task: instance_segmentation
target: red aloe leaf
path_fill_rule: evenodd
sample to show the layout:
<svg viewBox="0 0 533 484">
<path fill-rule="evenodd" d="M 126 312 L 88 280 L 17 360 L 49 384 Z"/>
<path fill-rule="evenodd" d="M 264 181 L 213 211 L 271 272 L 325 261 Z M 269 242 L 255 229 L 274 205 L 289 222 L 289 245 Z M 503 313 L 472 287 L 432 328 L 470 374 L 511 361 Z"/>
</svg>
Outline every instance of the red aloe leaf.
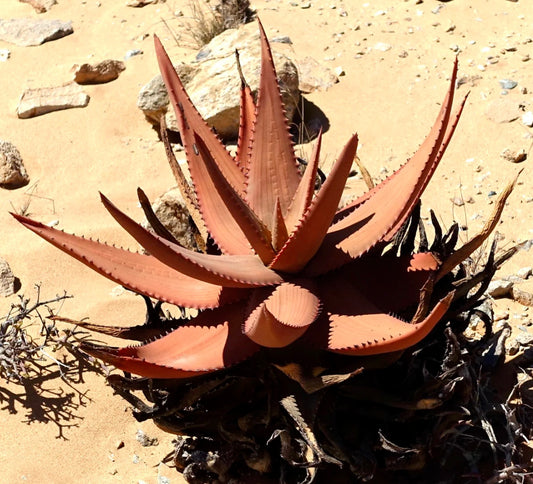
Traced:
<svg viewBox="0 0 533 484">
<path fill-rule="evenodd" d="M 187 127 L 201 136 L 219 164 L 221 170 L 232 185 L 239 190 L 243 190 L 245 182 L 244 175 L 224 146 L 216 136 L 209 125 L 205 122 L 192 103 L 185 90 L 167 54 L 158 37 L 154 35 L 155 49 L 161 73 L 169 94 L 170 99 L 176 113 L 178 120 L 178 124 L 185 150 L 190 153 L 192 146 L 183 136 L 184 120 L 186 120 Z M 178 116 L 179 111 L 183 116 Z"/>
<path fill-rule="evenodd" d="M 322 129 L 320 129 L 313 153 L 299 184 L 288 210 L 286 217 L 286 224 L 291 232 L 295 229 L 297 225 L 302 219 L 306 211 L 309 207 L 313 198 L 319 162 L 320 153 L 322 138 Z"/>
<path fill-rule="evenodd" d="M 453 292 L 441 300 L 424 320 L 417 324 L 406 323 L 392 316 L 377 311 L 373 312 L 371 307 L 367 306 L 362 314 L 329 314 L 330 326 L 329 339 L 327 349 L 334 352 L 349 355 L 371 355 L 392 352 L 402 350 L 414 345 L 426 337 L 444 315 L 449 307 L 453 298 Z"/>
<path fill-rule="evenodd" d="M 184 112 L 177 110 L 176 116 L 180 124 L 180 131 L 181 137 L 188 149 L 186 149 L 187 158 L 192 181 L 196 191 L 196 197 L 203 220 L 212 238 L 225 254 L 252 254 L 253 251 L 247 238 L 241 229 L 219 192 L 216 185 L 210 175 L 204 159 L 205 149 L 201 154 L 198 149 L 197 140 L 201 136 L 192 130 L 184 117 Z"/>
<path fill-rule="evenodd" d="M 235 289 L 230 289 L 198 280 L 173 270 L 153 257 L 124 250 L 62 232 L 22 216 L 11 214 L 22 224 L 52 244 L 107 278 L 132 290 L 160 300 L 181 306 L 196 308 L 213 308 L 244 297 L 248 292 Z"/>
<path fill-rule="evenodd" d="M 235 304 L 202 313 L 187 326 L 181 326 L 159 339 L 144 345 L 124 348 L 115 348 L 97 347 L 85 344 L 80 345 L 82 350 L 125 371 L 151 378 L 186 378 L 228 367 L 243 361 L 259 350 L 258 346 L 241 333 L 241 326 L 244 314 L 243 305 Z"/>
<path fill-rule="evenodd" d="M 275 251 L 279 251 L 287 241 L 289 236 L 286 224 L 282 213 L 280 203 L 278 198 L 276 201 L 274 212 L 274 224 L 272 230 L 272 245 Z"/>
<path fill-rule="evenodd" d="M 351 208 L 340 211 L 349 214 L 331 226 L 321 248 L 307 268 L 309 274 L 320 274 L 338 267 L 358 257 L 382 241 L 389 241 L 410 214 L 434 172 L 455 129 L 467 97 L 451 117 L 450 114 L 457 71 L 457 61 L 454 68 L 449 90 L 436 121 L 429 135 L 416 153 L 404 166 L 383 182 L 370 191 L 370 196 L 363 196 L 360 203 L 356 201 Z M 450 118 L 453 122 L 448 125 Z"/>
<path fill-rule="evenodd" d="M 117 222 L 154 257 L 166 265 L 178 271 L 191 277 L 202 281 L 227 287 L 246 288 L 280 283 L 283 279 L 278 274 L 264 266 L 260 259 L 256 256 L 243 255 L 239 256 L 214 255 L 194 252 L 172 243 L 154 234 L 147 230 L 121 211 L 101 193 L 101 198 L 104 205 Z"/>
<path fill-rule="evenodd" d="M 278 197 L 282 210 L 285 214 L 299 184 L 300 177 L 285 115 L 271 52 L 263 27 L 259 21 L 262 51 L 261 73 L 255 123 L 250 153 L 248 183 L 246 193 L 246 198 L 250 205 L 270 230 L 273 225 L 273 208 Z"/>
<path fill-rule="evenodd" d="M 257 255 L 259 256 L 265 265 L 269 264 L 275 256 L 274 250 L 270 242 L 270 233 L 252 210 L 229 183 L 219 169 L 211 154 L 201 138 L 195 136 L 197 147 L 202 158 L 210 178 L 221 199 L 237 224 L 244 234 Z"/>
<path fill-rule="evenodd" d="M 250 303 L 252 310 L 245 321 L 243 331 L 250 339 L 263 346 L 270 347 L 284 347 L 298 339 L 308 328 L 317 317 L 320 309 L 320 300 L 311 290 L 299 284 L 286 282 L 278 286 L 273 290 L 264 289 L 254 291 Z"/>
<path fill-rule="evenodd" d="M 235 159 L 242 171 L 246 174 L 249 168 L 249 157 L 253 131 L 253 127 L 255 120 L 255 114 L 256 108 L 252 92 L 244 78 L 239 60 L 238 51 L 236 54 L 237 64 L 241 81 L 240 116 L 237 151 Z"/>
<path fill-rule="evenodd" d="M 319 248 L 336 212 L 356 153 L 358 141 L 357 135 L 353 135 L 343 150 L 318 194 L 305 214 L 299 225 L 289 238 L 287 242 L 277 255 L 271 265 L 273 269 L 291 273 L 300 271 L 315 254 Z"/>
</svg>

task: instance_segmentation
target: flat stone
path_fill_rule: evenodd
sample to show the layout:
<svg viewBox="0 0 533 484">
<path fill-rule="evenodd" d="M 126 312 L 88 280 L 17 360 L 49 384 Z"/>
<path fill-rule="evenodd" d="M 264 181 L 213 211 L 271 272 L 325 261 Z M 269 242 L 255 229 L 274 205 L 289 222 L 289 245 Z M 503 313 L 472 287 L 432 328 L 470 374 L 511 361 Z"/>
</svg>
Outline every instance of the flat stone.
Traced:
<svg viewBox="0 0 533 484">
<path fill-rule="evenodd" d="M 499 98 L 491 103 L 488 107 L 485 113 L 488 119 L 497 123 L 506 123 L 514 121 L 520 117 L 520 108 L 519 103 L 508 98 Z"/>
<path fill-rule="evenodd" d="M 15 277 L 8 263 L 4 259 L 0 258 L 0 296 L 8 297 L 12 295 L 16 292 L 15 287 Z"/>
<path fill-rule="evenodd" d="M 23 164 L 23 161 L 19 151 L 12 143 L 0 140 L 0 187 L 5 188 L 13 189 L 21 187 L 25 185 L 29 182 L 29 177 Z"/>
<path fill-rule="evenodd" d="M 60 20 L 47 19 L 19 18 L 17 19 L 0 19 L 0 40 L 12 43 L 21 46 L 34 46 L 39 45 L 45 42 L 58 39 L 73 33 L 72 25 L 70 21 L 64 22 Z"/>
<path fill-rule="evenodd" d="M 55 111 L 79 107 L 84 107 L 88 105 L 90 98 L 77 83 L 72 82 L 61 86 L 45 88 L 27 89 L 22 95 L 17 110 L 18 117 L 24 119 L 33 117 Z"/>
<path fill-rule="evenodd" d="M 51 7 L 57 4 L 57 0 L 19 0 L 19 2 L 26 3 L 30 4 L 35 10 L 38 13 L 44 13 L 48 11 Z"/>
<path fill-rule="evenodd" d="M 97 84 L 109 82 L 118 78 L 121 72 L 125 70 L 125 66 L 124 62 L 116 60 L 105 60 L 94 65 L 88 64 L 76 65 L 75 68 L 74 81 L 79 84 Z"/>
</svg>

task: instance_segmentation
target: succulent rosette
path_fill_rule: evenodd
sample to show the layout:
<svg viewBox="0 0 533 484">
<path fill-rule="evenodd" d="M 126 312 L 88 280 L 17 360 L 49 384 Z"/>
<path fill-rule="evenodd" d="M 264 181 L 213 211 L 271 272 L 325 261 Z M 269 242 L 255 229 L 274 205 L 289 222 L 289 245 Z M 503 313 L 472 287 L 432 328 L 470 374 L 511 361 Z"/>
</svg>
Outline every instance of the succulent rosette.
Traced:
<svg viewBox="0 0 533 484">
<path fill-rule="evenodd" d="M 158 62 L 175 111 L 192 183 L 187 182 L 166 140 L 170 164 L 205 246 L 215 249 L 194 252 L 181 246 L 163 231 L 143 228 L 102 195 L 103 205 L 148 253 L 136 253 L 65 233 L 19 215 L 15 217 L 26 227 L 112 281 L 158 301 L 201 310 L 198 316 L 167 332 L 155 331 L 156 338 L 139 345 L 119 348 L 83 344 L 81 349 L 125 371 L 152 378 L 184 378 L 218 370 L 237 364 L 264 348 L 294 348 L 297 344 L 309 351 L 325 351 L 349 355 L 371 355 L 404 350 L 423 339 L 445 314 L 454 296 L 451 291 L 430 307 L 428 303 L 432 285 L 480 245 L 479 239 L 445 260 L 430 251 L 398 256 L 383 251 L 411 214 L 436 169 L 455 130 L 465 101 L 452 110 L 457 71 L 456 61 L 448 90 L 433 128 L 416 153 L 399 170 L 347 206 L 338 208 L 357 151 L 358 135 L 350 137 L 318 192 L 315 188 L 321 141 L 320 133 L 304 174 L 299 170 L 282 103 L 270 48 L 263 27 L 259 25 L 262 50 L 260 85 L 256 101 L 248 85 L 242 81 L 239 140 L 236 155 L 232 156 L 194 107 L 158 38 L 154 39 Z M 392 315 L 414 307 L 412 321 L 405 321 Z M 141 341 L 150 333 L 139 331 Z"/>
</svg>

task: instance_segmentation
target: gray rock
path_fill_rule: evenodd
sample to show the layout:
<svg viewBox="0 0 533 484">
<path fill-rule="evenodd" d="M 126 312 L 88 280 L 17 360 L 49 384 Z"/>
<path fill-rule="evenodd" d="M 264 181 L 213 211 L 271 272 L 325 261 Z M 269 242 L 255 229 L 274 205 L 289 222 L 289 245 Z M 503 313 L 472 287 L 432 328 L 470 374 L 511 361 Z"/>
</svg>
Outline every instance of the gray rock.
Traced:
<svg viewBox="0 0 533 484">
<path fill-rule="evenodd" d="M 48 19 L 18 18 L 20 19 L 0 19 L 0 40 L 12 43 L 21 46 L 34 46 L 39 45 L 45 42 L 58 39 L 73 33 L 72 25 L 70 21 L 64 22 L 60 20 Z"/>
<path fill-rule="evenodd" d="M 140 49 L 129 49 L 125 54 L 124 59 L 127 60 L 135 56 L 142 55 L 143 53 L 144 52 Z"/>
<path fill-rule="evenodd" d="M 72 82 L 61 86 L 46 88 L 27 89 L 22 95 L 17 108 L 17 113 L 18 117 L 24 119 L 33 117 L 55 111 L 72 108 L 80 107 L 84 107 L 88 105 L 90 98 L 82 89 L 78 84 Z"/>
<path fill-rule="evenodd" d="M 189 213 L 180 191 L 178 188 L 172 188 L 153 202 L 152 207 L 155 214 L 160 221 L 172 234 L 181 245 L 192 250 L 197 250 L 195 234 L 189 221 Z M 147 228 L 149 225 L 147 221 L 145 221 L 141 224 Z"/>
<path fill-rule="evenodd" d="M 325 91 L 339 81 L 338 77 L 328 68 L 322 65 L 312 57 L 305 57 L 297 62 L 299 79 L 299 90 L 304 93 L 310 93 L 316 91 Z"/>
<path fill-rule="evenodd" d="M 500 298 L 508 296 L 511 294 L 513 288 L 513 284 L 511 281 L 503 280 L 493 280 L 489 285 L 487 291 L 489 295 L 495 298 Z"/>
<path fill-rule="evenodd" d="M 19 2 L 26 3 L 30 4 L 35 10 L 38 13 L 44 13 L 48 11 L 51 7 L 57 4 L 57 0 L 19 0 Z"/>
<path fill-rule="evenodd" d="M 0 295 L 6 297 L 13 295 L 16 292 L 15 287 L 15 277 L 11 270 L 10 266 L 4 259 L 0 258 Z"/>
<path fill-rule="evenodd" d="M 499 98 L 491 103 L 488 107 L 485 114 L 489 120 L 498 123 L 505 123 L 514 121 L 520 117 L 520 107 L 518 102 L 508 98 Z"/>
<path fill-rule="evenodd" d="M 260 72 L 260 45 L 257 24 L 251 23 L 242 26 L 238 29 L 229 29 L 216 37 L 200 51 L 200 58 L 193 77 L 184 84 L 192 101 L 202 116 L 217 132 L 223 139 L 235 139 L 238 135 L 240 88 L 240 81 L 236 64 L 235 49 L 239 51 L 243 73 L 253 92 L 257 92 Z M 280 50 L 287 45 L 273 43 L 272 47 L 274 60 L 285 106 L 287 119 L 291 120 L 299 104 L 298 73 L 295 64 Z"/>
<path fill-rule="evenodd" d="M 519 343 L 522 346 L 528 346 L 532 344 L 533 344 L 533 334 L 526 332 L 521 332 L 516 336 L 515 341 Z"/>
<path fill-rule="evenodd" d="M 122 61 L 114 60 L 105 60 L 94 65 L 88 64 L 83 64 L 75 67 L 74 81 L 79 84 L 96 84 L 109 82 L 118 78 L 121 72 L 125 70 L 125 65 Z"/>
<path fill-rule="evenodd" d="M 499 81 L 499 83 L 503 90 L 504 89 L 509 89 L 507 90 L 513 89 L 516 87 L 518 83 L 515 81 L 508 79 L 503 79 Z"/>
<path fill-rule="evenodd" d="M 23 161 L 19 151 L 13 144 L 7 141 L 0 141 L 0 187 L 14 189 L 25 185 L 29 182 L 29 178 L 23 163 Z"/>
<path fill-rule="evenodd" d="M 161 75 L 156 75 L 151 81 L 141 88 L 138 96 L 137 103 L 138 108 L 142 110 L 148 121 L 155 126 L 159 125 L 161 115 L 163 115 L 167 112 L 169 101 L 168 94 Z M 183 64 L 173 65 L 182 81 L 186 86 L 194 74 L 196 68 Z"/>
<path fill-rule="evenodd" d="M 159 442 L 157 438 L 150 438 L 145 432 L 140 429 L 136 431 L 136 439 L 143 447 L 156 446 L 157 446 Z"/>
</svg>

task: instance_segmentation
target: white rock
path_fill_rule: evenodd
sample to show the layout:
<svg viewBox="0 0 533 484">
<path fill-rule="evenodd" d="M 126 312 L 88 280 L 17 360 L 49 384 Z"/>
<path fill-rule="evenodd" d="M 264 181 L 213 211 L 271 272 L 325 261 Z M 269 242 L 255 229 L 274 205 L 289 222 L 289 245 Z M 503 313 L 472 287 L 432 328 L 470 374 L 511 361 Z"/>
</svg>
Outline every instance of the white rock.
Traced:
<svg viewBox="0 0 533 484">
<path fill-rule="evenodd" d="M 88 105 L 90 98 L 82 89 L 78 84 L 72 82 L 58 87 L 27 89 L 22 95 L 17 108 L 17 114 L 19 118 L 25 119 L 55 111 L 72 108 L 80 107 L 84 107 Z"/>
<path fill-rule="evenodd" d="M 533 112 L 531 111 L 527 111 L 527 112 L 523 114 L 521 119 L 523 124 L 529 127 L 533 127 Z"/>
<path fill-rule="evenodd" d="M 373 47 L 373 49 L 379 51 L 384 52 L 389 51 L 392 47 L 390 44 L 382 42 L 377 42 Z"/>
<path fill-rule="evenodd" d="M 0 40 L 12 43 L 21 46 L 36 46 L 48 41 L 52 41 L 73 33 L 71 21 L 65 22 L 59 20 L 47 19 L 17 18 L 19 19 L 0 19 Z"/>
</svg>

